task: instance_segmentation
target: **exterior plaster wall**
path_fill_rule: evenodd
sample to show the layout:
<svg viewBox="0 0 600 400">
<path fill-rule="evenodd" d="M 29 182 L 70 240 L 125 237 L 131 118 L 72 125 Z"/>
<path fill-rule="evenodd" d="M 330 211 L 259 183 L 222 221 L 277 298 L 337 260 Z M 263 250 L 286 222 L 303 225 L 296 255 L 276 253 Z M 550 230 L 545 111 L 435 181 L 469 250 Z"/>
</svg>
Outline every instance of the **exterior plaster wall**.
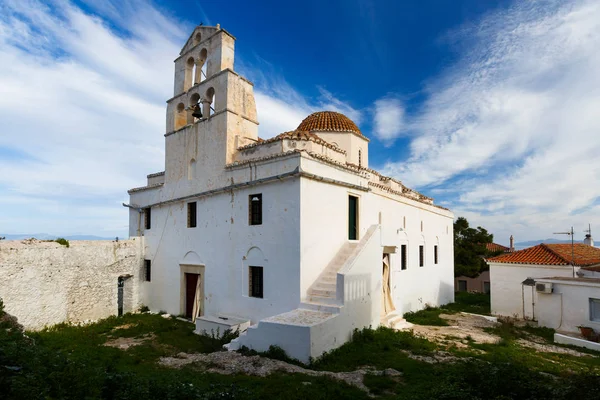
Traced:
<svg viewBox="0 0 600 400">
<path fill-rule="evenodd" d="M 490 274 L 489 270 L 480 273 L 477 277 L 473 278 L 465 276 L 460 276 L 455 278 L 454 283 L 455 281 L 455 291 L 459 291 L 459 285 L 458 281 L 462 280 L 466 282 L 466 291 L 470 292 L 474 292 L 485 293 L 485 282 L 490 283 Z M 490 288 L 491 290 L 491 283 Z"/>
<path fill-rule="evenodd" d="M 547 282 L 553 284 L 553 293 L 549 294 L 541 293 L 536 292 L 536 315 L 539 325 L 555 329 L 555 330 L 565 332 L 579 332 L 578 326 L 587 326 L 592 327 L 595 331 L 600 331 L 600 321 L 592 321 L 590 318 L 590 311 L 589 298 L 600 299 L 600 284 L 572 282 L 547 279 L 539 279 L 535 282 Z"/>
<path fill-rule="evenodd" d="M 300 297 L 299 289 L 299 237 L 300 211 L 299 207 L 300 187 L 297 177 L 199 198 L 152 207 L 152 229 L 144 231 L 146 242 L 146 258 L 152 261 L 153 282 L 144 282 L 146 296 L 143 301 L 153 310 L 164 310 L 175 315 L 183 313 L 181 298 L 181 264 L 187 264 L 186 255 L 193 254 L 195 265 L 204 265 L 204 315 L 228 315 L 250 319 L 254 323 L 263 318 L 294 309 L 298 306 Z M 262 266 L 264 270 L 264 298 L 253 298 L 248 295 L 248 266 Z M 250 226 L 248 220 L 249 195 L 262 193 L 263 209 L 263 225 Z M 197 228 L 187 228 L 187 205 L 189 201 L 197 201 Z M 255 179 L 264 173 L 275 173 L 277 168 L 270 164 L 263 168 L 257 168 Z M 249 173 L 248 169 L 230 171 L 230 176 Z"/>
<path fill-rule="evenodd" d="M 0 296 L 3 300 L 8 313 L 15 315 L 26 328 L 34 330 L 63 322 L 77 322 L 102 319 L 118 313 L 118 277 L 126 275 L 132 275 L 125 281 L 124 296 L 124 312 L 133 311 L 141 305 L 139 294 L 141 275 L 143 271 L 143 238 L 134 238 L 129 240 L 111 241 L 71 241 L 69 248 L 54 242 L 28 241 L 0 241 Z"/>
<path fill-rule="evenodd" d="M 454 301 L 453 238 L 453 216 L 451 212 L 419 203 L 408 199 L 400 201 L 392 197 L 303 178 L 302 182 L 301 217 L 302 278 L 301 291 L 304 299 L 307 291 L 342 245 L 348 241 L 348 195 L 359 196 L 359 241 L 371 226 L 381 223 L 379 246 L 397 246 L 396 254 L 390 254 L 392 293 L 395 306 L 399 314 L 424 308 L 426 304 L 438 305 Z M 334 169 L 329 166 L 303 159 L 302 170 L 366 187 L 366 179 L 349 172 Z M 403 243 L 407 245 L 408 266 L 406 270 L 401 270 L 400 247 Z M 425 267 L 419 267 L 418 250 L 422 243 L 425 247 Z M 380 247 L 380 256 L 372 267 L 381 274 L 383 249 Z M 433 262 L 433 245 L 438 245 L 438 265 Z M 406 217 L 406 228 L 404 228 L 404 217 Z M 421 220 L 424 224 L 421 233 Z"/>
<path fill-rule="evenodd" d="M 524 318 L 523 311 L 523 289 L 522 282 L 528 278 L 540 278 L 552 276 L 568 277 L 572 277 L 572 266 L 566 266 L 539 265 L 525 264 L 504 264 L 489 262 L 490 266 L 491 298 L 491 312 L 495 315 L 509 316 L 513 317 Z M 536 317 L 538 311 L 534 309 Z"/>
</svg>

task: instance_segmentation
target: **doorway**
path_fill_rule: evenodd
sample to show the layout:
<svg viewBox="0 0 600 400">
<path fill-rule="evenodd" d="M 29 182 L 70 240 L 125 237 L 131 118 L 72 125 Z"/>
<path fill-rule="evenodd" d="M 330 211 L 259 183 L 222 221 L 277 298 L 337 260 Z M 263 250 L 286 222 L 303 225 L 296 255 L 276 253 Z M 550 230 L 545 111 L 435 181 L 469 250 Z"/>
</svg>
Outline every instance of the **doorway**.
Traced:
<svg viewBox="0 0 600 400">
<path fill-rule="evenodd" d="M 382 297 L 381 316 L 384 317 L 395 310 L 393 303 L 392 293 L 391 288 L 391 277 L 390 258 L 390 254 L 384 252 L 382 263 Z"/>
<path fill-rule="evenodd" d="M 180 289 L 180 311 L 185 317 L 191 319 L 193 323 L 196 319 L 196 318 L 205 314 L 204 305 L 204 286 L 205 282 L 204 265 L 180 265 L 181 270 Z"/>
</svg>

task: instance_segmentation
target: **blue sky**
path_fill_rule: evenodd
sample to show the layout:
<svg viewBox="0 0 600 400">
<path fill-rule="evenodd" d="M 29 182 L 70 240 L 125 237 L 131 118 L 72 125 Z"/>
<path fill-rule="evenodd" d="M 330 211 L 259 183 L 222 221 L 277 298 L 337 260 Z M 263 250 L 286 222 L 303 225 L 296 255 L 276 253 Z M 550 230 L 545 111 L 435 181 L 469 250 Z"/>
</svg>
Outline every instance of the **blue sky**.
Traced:
<svg viewBox="0 0 600 400">
<path fill-rule="evenodd" d="M 254 82 L 262 138 L 293 129 L 307 114 L 322 109 L 338 110 L 352 118 L 370 139 L 370 165 L 397 178 L 495 234 L 497 242 L 506 244 L 511 233 L 519 240 L 547 238 L 574 225 L 580 240 L 588 223 L 594 228 L 600 205 L 600 73 L 600 3 L 591 0 L 514 2 L 509 0 L 415 1 L 379 1 L 349 0 L 288 2 L 274 1 L 230 1 L 225 8 L 220 1 L 195 1 L 3 0 L 0 7 L 0 233 L 96 234 L 103 236 L 127 236 L 126 189 L 144 184 L 145 174 L 163 170 L 165 100 L 172 96 L 173 61 L 196 24 L 214 25 L 218 23 L 237 37 L 235 69 Z"/>
</svg>

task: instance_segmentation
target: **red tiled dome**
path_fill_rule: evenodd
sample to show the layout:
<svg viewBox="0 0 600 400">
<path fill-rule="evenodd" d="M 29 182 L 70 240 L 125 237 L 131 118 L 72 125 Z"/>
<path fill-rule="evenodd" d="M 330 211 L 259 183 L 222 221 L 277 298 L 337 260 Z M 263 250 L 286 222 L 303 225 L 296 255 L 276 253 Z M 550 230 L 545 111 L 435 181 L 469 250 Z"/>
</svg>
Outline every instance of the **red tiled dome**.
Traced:
<svg viewBox="0 0 600 400">
<path fill-rule="evenodd" d="M 331 111 L 321 111 L 308 115 L 300 124 L 297 129 L 299 131 L 306 131 L 311 132 L 315 131 L 336 132 L 353 132 L 362 136 L 363 136 L 361 132 L 354 122 L 344 115 L 340 113 Z"/>
</svg>

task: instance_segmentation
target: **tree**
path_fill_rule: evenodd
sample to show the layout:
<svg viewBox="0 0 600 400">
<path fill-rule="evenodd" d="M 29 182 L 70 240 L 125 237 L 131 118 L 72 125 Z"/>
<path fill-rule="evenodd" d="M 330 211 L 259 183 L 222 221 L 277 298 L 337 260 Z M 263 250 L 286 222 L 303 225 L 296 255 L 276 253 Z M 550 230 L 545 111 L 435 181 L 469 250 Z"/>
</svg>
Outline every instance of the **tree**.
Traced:
<svg viewBox="0 0 600 400">
<path fill-rule="evenodd" d="M 467 219 L 463 217 L 459 217 L 454 224 L 454 248 L 455 276 L 464 276 L 475 277 L 489 268 L 484 258 L 492 256 L 496 254 L 487 250 L 486 243 L 493 243 L 493 234 L 491 234 L 485 229 L 479 226 L 475 229 L 470 227 Z"/>
</svg>

